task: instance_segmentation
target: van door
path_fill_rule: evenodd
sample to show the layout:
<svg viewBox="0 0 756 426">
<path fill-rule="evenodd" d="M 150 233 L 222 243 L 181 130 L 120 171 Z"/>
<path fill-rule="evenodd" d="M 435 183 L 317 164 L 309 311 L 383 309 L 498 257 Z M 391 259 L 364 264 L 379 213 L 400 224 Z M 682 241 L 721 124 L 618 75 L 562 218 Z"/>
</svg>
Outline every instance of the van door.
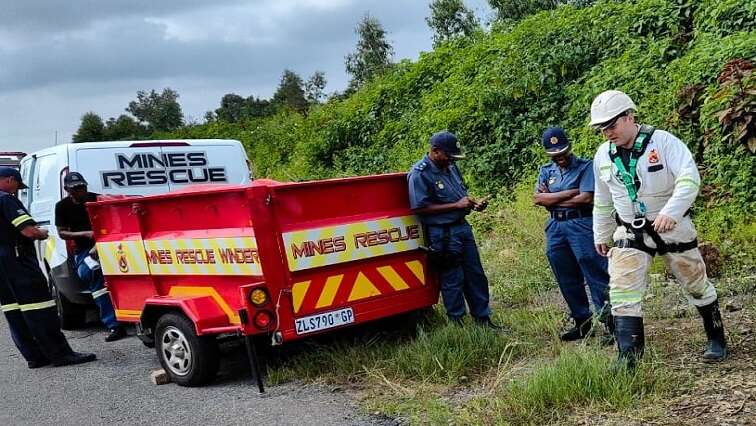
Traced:
<svg viewBox="0 0 756 426">
<path fill-rule="evenodd" d="M 82 174 L 87 181 L 89 191 L 102 194 L 133 195 L 147 195 L 168 192 L 170 189 L 160 146 L 134 147 L 124 146 L 122 147 L 112 147 L 77 149 L 74 154 L 76 167 L 71 169 Z"/>
<path fill-rule="evenodd" d="M 169 178 L 170 191 L 193 184 L 244 184 L 250 181 L 246 154 L 239 142 L 230 141 L 194 142 L 189 146 L 163 146 L 163 151 Z"/>
<path fill-rule="evenodd" d="M 33 181 L 32 175 L 33 165 L 36 157 L 29 157 L 21 162 L 19 171 L 22 177 L 23 182 L 30 184 Z M 19 189 L 17 196 L 21 202 L 28 210 L 30 207 L 30 203 L 32 200 L 32 191 L 28 188 L 26 189 Z"/>
<path fill-rule="evenodd" d="M 54 212 L 54 208 L 56 203 L 60 197 L 59 178 L 60 180 L 59 171 L 56 167 L 57 163 L 57 153 L 44 154 L 46 155 L 37 156 L 33 163 L 33 167 L 29 187 L 30 194 L 28 194 L 29 205 L 28 209 L 31 215 L 40 226 L 47 226 L 51 224 Z"/>
</svg>

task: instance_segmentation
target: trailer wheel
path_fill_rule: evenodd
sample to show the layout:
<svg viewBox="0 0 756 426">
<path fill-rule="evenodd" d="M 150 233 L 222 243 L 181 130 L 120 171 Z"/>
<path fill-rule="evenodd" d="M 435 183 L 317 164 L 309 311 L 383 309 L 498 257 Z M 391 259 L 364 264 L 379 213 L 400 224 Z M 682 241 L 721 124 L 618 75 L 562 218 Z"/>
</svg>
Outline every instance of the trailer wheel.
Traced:
<svg viewBox="0 0 756 426">
<path fill-rule="evenodd" d="M 49 285 L 51 294 L 56 303 L 56 307 L 61 329 L 66 330 L 72 330 L 80 328 L 86 323 L 86 308 L 87 307 L 70 302 L 63 294 L 58 291 L 56 284 L 52 276 L 49 276 Z"/>
<path fill-rule="evenodd" d="M 214 336 L 197 336 L 194 325 L 187 317 L 182 314 L 172 312 L 164 315 L 157 321 L 155 336 L 155 347 L 160 363 L 170 377 L 172 381 L 182 386 L 200 386 L 213 380 L 218 370 L 219 364 L 219 355 L 217 342 Z"/>
</svg>

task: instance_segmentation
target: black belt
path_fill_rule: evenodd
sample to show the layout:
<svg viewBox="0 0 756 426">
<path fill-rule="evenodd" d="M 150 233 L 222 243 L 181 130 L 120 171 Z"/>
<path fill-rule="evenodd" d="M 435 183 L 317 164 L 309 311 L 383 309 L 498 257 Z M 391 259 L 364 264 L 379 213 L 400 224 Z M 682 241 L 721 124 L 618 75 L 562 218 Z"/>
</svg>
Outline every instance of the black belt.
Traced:
<svg viewBox="0 0 756 426">
<path fill-rule="evenodd" d="M 560 221 L 585 217 L 592 217 L 592 210 L 554 210 L 550 212 L 551 218 Z"/>
<path fill-rule="evenodd" d="M 632 224 L 622 221 L 619 217 L 619 215 L 615 215 L 615 219 L 618 225 L 623 226 L 633 234 L 634 239 L 623 239 L 615 242 L 615 247 L 622 248 L 634 248 L 645 252 L 653 256 L 657 254 L 662 255 L 669 253 L 680 253 L 698 247 L 698 243 L 697 239 L 688 242 L 680 243 L 667 243 L 662 238 L 653 228 L 652 222 L 646 219 L 642 228 L 635 228 Z M 643 236 L 644 233 L 648 234 L 656 246 L 656 249 L 646 246 Z"/>
</svg>

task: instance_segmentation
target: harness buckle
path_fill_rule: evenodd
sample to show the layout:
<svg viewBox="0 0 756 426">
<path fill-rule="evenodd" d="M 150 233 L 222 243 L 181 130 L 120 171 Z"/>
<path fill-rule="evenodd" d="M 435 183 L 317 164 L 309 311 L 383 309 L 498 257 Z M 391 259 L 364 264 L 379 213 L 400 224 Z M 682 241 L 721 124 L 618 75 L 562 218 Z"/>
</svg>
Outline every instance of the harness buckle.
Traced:
<svg viewBox="0 0 756 426">
<path fill-rule="evenodd" d="M 631 222 L 631 226 L 635 229 L 640 229 L 644 228 L 647 222 L 645 217 L 637 217 Z"/>
</svg>

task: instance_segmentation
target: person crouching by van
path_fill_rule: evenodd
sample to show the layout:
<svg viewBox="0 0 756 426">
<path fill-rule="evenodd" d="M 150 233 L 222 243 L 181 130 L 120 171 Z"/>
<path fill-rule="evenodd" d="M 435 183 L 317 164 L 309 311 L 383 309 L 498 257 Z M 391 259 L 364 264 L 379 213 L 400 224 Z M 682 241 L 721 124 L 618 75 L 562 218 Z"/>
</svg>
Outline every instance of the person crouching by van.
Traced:
<svg viewBox="0 0 756 426">
<path fill-rule="evenodd" d="M 73 240 L 75 245 L 74 265 L 78 276 L 85 284 L 91 292 L 93 299 L 99 310 L 101 321 L 109 329 L 109 333 L 105 339 L 106 342 L 116 341 L 126 336 L 125 328 L 117 322 L 113 305 L 109 295 L 99 263 L 95 259 L 97 258 L 93 231 L 85 206 L 86 202 L 94 202 L 97 198 L 97 194 L 87 191 L 88 183 L 80 173 L 72 172 L 64 177 L 64 188 L 69 195 L 57 203 L 55 209 L 55 223 L 60 237 L 65 240 Z"/>
</svg>

